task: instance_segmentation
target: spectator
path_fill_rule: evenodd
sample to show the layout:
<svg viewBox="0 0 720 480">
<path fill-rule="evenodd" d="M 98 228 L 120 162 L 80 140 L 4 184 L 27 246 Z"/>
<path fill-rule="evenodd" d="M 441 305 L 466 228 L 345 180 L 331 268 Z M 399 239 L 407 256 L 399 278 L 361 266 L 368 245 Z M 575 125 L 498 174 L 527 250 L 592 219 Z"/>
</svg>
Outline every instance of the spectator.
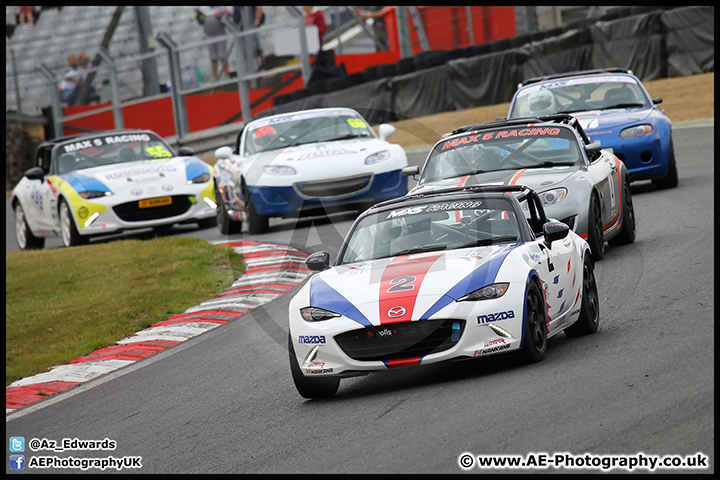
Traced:
<svg viewBox="0 0 720 480">
<path fill-rule="evenodd" d="M 203 26 L 205 37 L 209 39 L 225 36 L 225 27 L 221 20 L 224 15 L 232 15 L 232 10 L 228 7 L 221 7 L 208 6 L 199 8 L 204 17 Z M 208 45 L 209 49 L 213 79 L 211 81 L 212 84 L 218 80 L 218 63 L 222 63 L 222 73 L 224 79 L 229 79 L 228 66 L 227 60 L 228 56 L 227 42 L 223 39 Z"/>
<path fill-rule="evenodd" d="M 265 58 L 264 57 L 259 34 L 255 33 L 252 37 L 254 53 L 257 63 L 255 71 L 260 70 L 264 63 Z M 265 18 L 262 6 L 252 6 L 252 17 L 251 24 L 252 28 L 258 28 L 264 24 Z M 245 8 L 244 6 L 235 6 L 233 9 L 233 16 L 235 23 L 239 26 L 240 30 L 244 30 L 244 25 L 242 15 Z M 250 69 L 248 69 L 248 73 L 252 73 Z"/>
<path fill-rule="evenodd" d="M 68 55 L 68 67 L 65 71 L 59 86 L 61 104 L 63 108 L 74 104 L 76 98 L 82 85 L 82 73 L 79 67 L 78 57 L 74 54 Z"/>
<path fill-rule="evenodd" d="M 356 7 L 356 13 L 364 19 L 371 25 L 374 36 L 380 42 L 381 46 L 378 50 L 385 51 L 388 49 L 387 42 L 387 32 L 384 14 L 393 7 L 374 6 Z"/>
<path fill-rule="evenodd" d="M 318 30 L 319 40 L 319 50 L 323 50 L 324 35 L 327 29 L 327 26 L 323 12 L 315 7 L 309 6 L 304 6 L 302 7 L 305 12 L 305 24 L 309 26 L 313 25 L 317 26 Z"/>
<path fill-rule="evenodd" d="M 26 23 L 34 23 L 34 6 L 19 6 L 19 24 Z"/>
<path fill-rule="evenodd" d="M 81 86 L 87 81 L 89 73 L 88 72 L 89 56 L 86 52 L 82 52 L 78 58 L 80 69 L 80 74 Z M 96 89 L 94 84 L 90 84 L 86 93 L 86 98 L 91 101 L 97 101 Z"/>
</svg>

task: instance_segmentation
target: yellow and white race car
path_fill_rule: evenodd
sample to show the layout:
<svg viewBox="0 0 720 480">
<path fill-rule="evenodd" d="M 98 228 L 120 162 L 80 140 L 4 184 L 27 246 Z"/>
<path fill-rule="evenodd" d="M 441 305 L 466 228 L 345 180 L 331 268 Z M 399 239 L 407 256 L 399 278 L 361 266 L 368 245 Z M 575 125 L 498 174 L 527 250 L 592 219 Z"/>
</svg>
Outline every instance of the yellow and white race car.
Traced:
<svg viewBox="0 0 720 480">
<path fill-rule="evenodd" d="M 215 200 L 213 182 L 213 167 L 194 155 L 193 149 L 182 147 L 177 155 L 158 134 L 148 130 L 116 130 L 69 136 L 53 139 L 39 144 L 36 155 L 36 166 L 26 171 L 24 176 L 12 192 L 12 206 L 15 217 L 16 239 L 20 249 L 40 249 L 44 247 L 46 237 L 61 236 L 65 247 L 86 244 L 91 237 L 143 228 L 165 228 L 182 223 L 198 223 L 201 228 L 208 228 L 215 225 Z"/>
</svg>

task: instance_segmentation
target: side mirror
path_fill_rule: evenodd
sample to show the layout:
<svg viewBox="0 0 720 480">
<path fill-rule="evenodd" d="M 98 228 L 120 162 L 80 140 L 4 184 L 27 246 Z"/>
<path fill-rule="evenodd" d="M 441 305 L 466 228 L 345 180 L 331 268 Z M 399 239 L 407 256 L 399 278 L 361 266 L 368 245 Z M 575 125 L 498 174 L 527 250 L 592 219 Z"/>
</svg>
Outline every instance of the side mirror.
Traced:
<svg viewBox="0 0 720 480">
<path fill-rule="evenodd" d="M 179 148 L 179 155 L 182 156 L 194 156 L 195 153 L 193 148 L 187 146 L 183 146 Z"/>
<path fill-rule="evenodd" d="M 31 180 L 42 180 L 44 176 L 44 172 L 42 168 L 42 167 L 37 166 L 29 169 L 24 172 L 24 176 Z"/>
<path fill-rule="evenodd" d="M 568 234 L 570 229 L 568 225 L 564 223 L 558 222 L 548 222 L 543 225 L 544 241 L 545 245 L 550 249 L 552 242 L 565 238 Z"/>
<path fill-rule="evenodd" d="M 380 139 L 384 140 L 391 136 L 395 133 L 395 127 L 389 124 L 384 123 L 384 124 L 379 125 L 378 130 L 379 135 Z"/>
<path fill-rule="evenodd" d="M 663 99 L 660 97 L 652 99 L 653 104 L 657 105 L 663 102 Z"/>
<path fill-rule="evenodd" d="M 214 154 L 217 159 L 229 159 L 233 153 L 232 148 L 227 146 L 223 146 L 215 150 Z"/>
<path fill-rule="evenodd" d="M 417 166 L 410 166 L 402 168 L 402 172 L 403 176 L 412 176 L 414 177 L 419 174 L 419 167 Z"/>
<path fill-rule="evenodd" d="M 585 145 L 585 149 L 589 156 L 590 155 L 594 153 L 600 152 L 602 148 L 600 140 L 597 140 L 587 145 Z"/>
<path fill-rule="evenodd" d="M 317 271 L 321 271 L 329 268 L 330 263 L 330 259 L 329 252 L 325 251 L 320 251 L 310 254 L 312 255 L 308 256 L 305 262 L 307 266 L 310 270 Z"/>
</svg>

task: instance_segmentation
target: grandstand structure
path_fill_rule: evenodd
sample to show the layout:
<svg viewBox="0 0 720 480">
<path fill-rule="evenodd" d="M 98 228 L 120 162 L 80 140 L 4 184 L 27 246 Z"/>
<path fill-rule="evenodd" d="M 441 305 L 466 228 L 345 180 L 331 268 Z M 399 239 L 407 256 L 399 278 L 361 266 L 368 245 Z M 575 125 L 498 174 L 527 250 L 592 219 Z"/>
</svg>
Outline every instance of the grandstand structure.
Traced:
<svg viewBox="0 0 720 480">
<path fill-rule="evenodd" d="M 29 116 L 39 116 L 52 104 L 50 79 L 37 70 L 42 64 L 59 79 L 66 67 L 68 55 L 86 52 L 95 59 L 114 15 L 119 7 L 114 5 L 96 6 L 64 6 L 56 8 L 44 7 L 36 23 L 13 25 L 11 38 L 6 38 L 6 111 Z M 143 97 L 148 94 L 140 64 L 121 61 L 141 55 L 138 33 L 137 7 L 121 7 L 122 12 L 108 44 L 109 56 L 118 61 L 119 97 L 123 100 Z M 163 31 L 178 43 L 185 44 L 199 42 L 204 39 L 202 28 L 195 19 L 196 6 L 148 6 L 152 37 Z M 372 33 L 353 20 L 350 10 L 337 7 L 323 7 L 329 28 L 327 35 L 331 48 L 346 54 L 371 53 L 375 51 L 374 43 L 367 37 Z M 566 19 L 590 13 L 601 14 L 613 7 L 600 7 L 594 12 L 586 9 L 579 13 L 576 7 L 538 7 L 535 23 L 528 28 L 548 29 L 563 21 L 563 11 Z M 194 66 L 199 78 L 209 80 L 211 68 L 206 48 L 200 48 L 186 55 L 182 63 Z M 98 61 L 94 81 L 101 103 L 111 101 L 113 92 L 110 84 L 108 68 Z M 163 87 L 169 84 L 171 77 L 165 51 L 151 40 L 150 45 L 157 53 L 157 80 Z M 290 7 L 271 6 L 264 7 L 269 24 L 282 24 L 294 20 Z M 260 35 L 265 55 L 273 55 L 274 49 L 272 34 L 266 32 Z M 524 9 L 516 9 L 518 16 L 518 32 L 523 32 L 526 13 Z M 7 24 L 11 23 L 12 9 L 17 7 L 6 6 Z M 230 55 L 230 71 L 237 71 L 236 58 Z M 475 39 L 475 43 L 482 43 L 484 39 Z"/>
</svg>

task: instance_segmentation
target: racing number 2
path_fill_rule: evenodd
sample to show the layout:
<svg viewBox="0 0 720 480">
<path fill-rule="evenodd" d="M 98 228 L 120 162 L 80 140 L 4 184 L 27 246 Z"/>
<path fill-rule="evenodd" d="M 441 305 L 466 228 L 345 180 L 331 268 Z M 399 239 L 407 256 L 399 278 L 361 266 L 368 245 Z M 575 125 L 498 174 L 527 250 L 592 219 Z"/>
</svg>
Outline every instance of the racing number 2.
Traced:
<svg viewBox="0 0 720 480">
<path fill-rule="evenodd" d="M 412 276 L 401 276 L 390 280 L 389 284 L 392 286 L 386 291 L 389 293 L 404 291 L 413 290 L 415 286 L 412 284 L 416 281 L 416 277 Z"/>
</svg>

